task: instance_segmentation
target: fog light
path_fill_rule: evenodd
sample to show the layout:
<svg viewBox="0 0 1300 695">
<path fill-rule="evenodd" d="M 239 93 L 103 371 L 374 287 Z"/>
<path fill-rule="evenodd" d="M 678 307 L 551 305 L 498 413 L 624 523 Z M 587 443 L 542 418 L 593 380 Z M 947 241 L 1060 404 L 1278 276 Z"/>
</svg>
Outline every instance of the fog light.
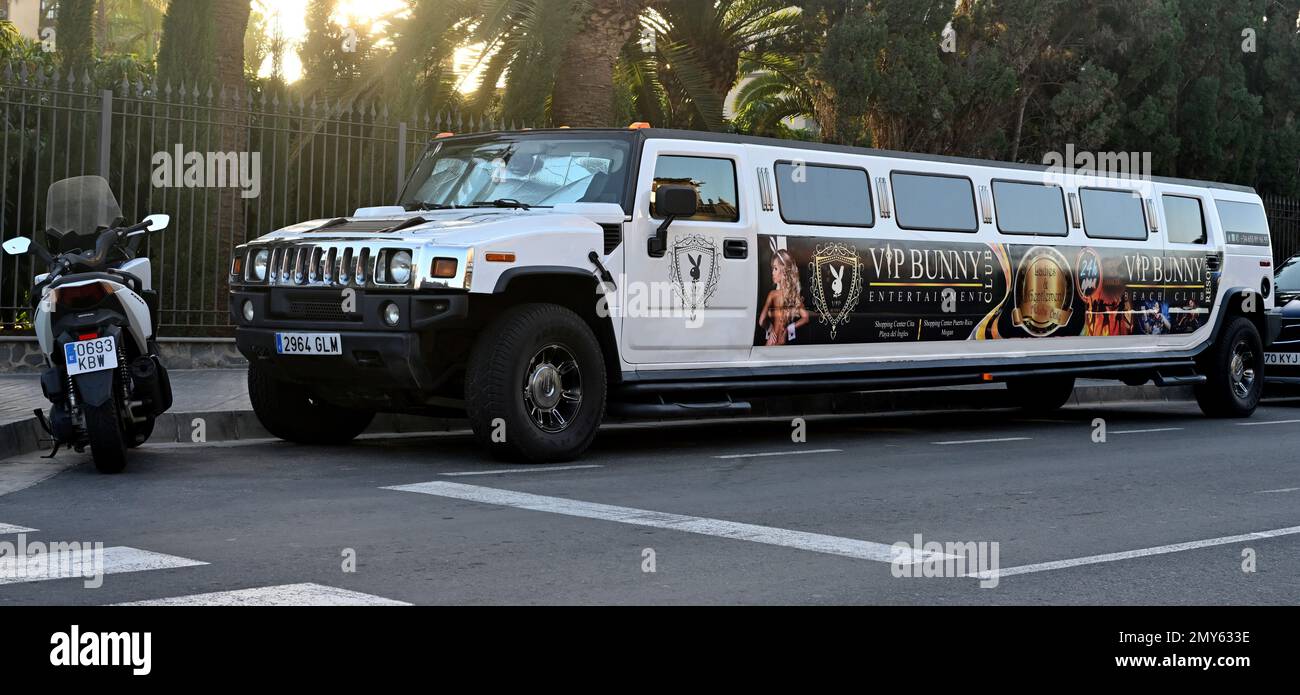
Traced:
<svg viewBox="0 0 1300 695">
<path fill-rule="evenodd" d="M 384 305 L 382 311 L 382 315 L 384 323 L 391 327 L 396 327 L 400 320 L 400 311 L 397 305 L 391 302 Z"/>
<path fill-rule="evenodd" d="M 242 305 L 242 312 L 245 322 L 252 322 L 254 318 L 254 308 L 251 300 L 245 300 Z"/>
</svg>

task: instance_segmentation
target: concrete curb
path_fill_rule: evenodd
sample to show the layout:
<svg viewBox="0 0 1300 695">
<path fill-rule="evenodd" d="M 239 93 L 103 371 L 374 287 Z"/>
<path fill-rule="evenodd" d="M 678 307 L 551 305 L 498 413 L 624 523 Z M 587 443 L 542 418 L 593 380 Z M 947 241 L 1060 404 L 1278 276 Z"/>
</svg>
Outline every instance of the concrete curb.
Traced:
<svg viewBox="0 0 1300 695">
<path fill-rule="evenodd" d="M 753 400 L 753 411 L 747 414 L 709 418 L 716 420 L 913 411 L 931 411 L 1010 408 L 1013 404 L 1004 388 L 975 388 L 929 389 L 833 394 Z M 203 443 L 274 438 L 260 424 L 251 410 L 230 411 L 169 412 L 158 417 L 150 443 L 192 443 L 202 427 Z M 1097 407 L 1126 403 L 1151 403 L 1192 401 L 1192 389 L 1188 387 L 1161 388 L 1151 385 L 1133 387 L 1118 385 L 1080 386 L 1075 389 L 1069 405 Z M 467 430 L 469 424 L 463 419 L 380 414 L 366 434 L 435 433 Z M 0 425 L 0 460 L 43 450 L 40 440 L 45 435 L 34 417 Z M 607 417 L 607 424 L 650 423 L 654 420 L 631 420 Z M 684 422 L 677 419 L 662 422 Z"/>
</svg>

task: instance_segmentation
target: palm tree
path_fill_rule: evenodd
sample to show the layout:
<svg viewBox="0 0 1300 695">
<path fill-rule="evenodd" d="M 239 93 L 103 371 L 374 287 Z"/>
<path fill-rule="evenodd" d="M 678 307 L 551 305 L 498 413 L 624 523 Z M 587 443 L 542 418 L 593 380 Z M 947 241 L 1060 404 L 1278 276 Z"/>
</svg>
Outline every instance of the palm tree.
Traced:
<svg viewBox="0 0 1300 695">
<path fill-rule="evenodd" d="M 649 0 L 589 0 L 592 7 L 577 33 L 568 40 L 561 62 L 562 79 L 556 79 L 552 104 L 552 118 L 555 123 L 577 127 L 613 125 L 614 105 L 614 68 L 625 45 L 636 35 L 640 17 Z"/>
<path fill-rule="evenodd" d="M 741 62 L 745 63 L 747 71 L 785 66 L 783 55 L 768 48 L 771 43 L 779 40 L 799 25 L 800 13 L 786 0 L 662 0 L 645 17 L 644 24 L 655 36 L 653 56 L 671 125 L 719 130 L 723 125 L 724 101 L 741 77 Z"/>
<path fill-rule="evenodd" d="M 741 85 L 736 94 L 734 124 L 737 130 L 749 134 L 785 138 L 805 139 L 810 133 L 795 130 L 786 124 L 788 120 L 796 118 L 811 118 L 814 113 L 813 100 L 800 77 L 799 67 L 795 59 L 787 56 L 782 61 L 773 56 L 761 67 L 751 64 L 742 64 L 742 70 L 750 75 Z"/>
<path fill-rule="evenodd" d="M 57 48 L 62 57 L 62 66 L 65 71 L 78 75 L 93 68 L 95 46 L 93 26 L 96 0 L 63 0 L 60 4 L 56 28 Z"/>
</svg>

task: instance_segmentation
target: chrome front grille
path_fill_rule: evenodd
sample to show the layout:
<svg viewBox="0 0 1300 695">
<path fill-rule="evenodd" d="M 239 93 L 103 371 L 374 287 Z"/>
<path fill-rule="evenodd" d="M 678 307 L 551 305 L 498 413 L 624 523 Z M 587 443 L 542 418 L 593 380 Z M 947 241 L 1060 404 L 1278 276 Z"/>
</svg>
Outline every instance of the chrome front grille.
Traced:
<svg viewBox="0 0 1300 695">
<path fill-rule="evenodd" d="M 388 283 L 376 281 L 384 273 L 377 273 L 376 266 L 385 250 L 400 250 L 392 246 L 359 242 L 334 242 L 330 243 L 305 243 L 283 244 L 271 246 L 268 266 L 269 286 L 311 287 L 404 287 L 410 283 Z M 258 247 L 249 247 L 250 256 L 258 251 Z"/>
</svg>

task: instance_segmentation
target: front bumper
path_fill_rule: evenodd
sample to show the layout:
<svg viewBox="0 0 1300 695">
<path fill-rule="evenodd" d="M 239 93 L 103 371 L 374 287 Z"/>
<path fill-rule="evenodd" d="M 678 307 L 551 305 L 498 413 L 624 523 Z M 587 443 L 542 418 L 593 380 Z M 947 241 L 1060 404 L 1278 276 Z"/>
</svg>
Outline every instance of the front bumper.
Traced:
<svg viewBox="0 0 1300 695">
<path fill-rule="evenodd" d="M 341 293 L 336 290 L 234 289 L 230 292 L 230 311 L 236 325 L 236 345 L 248 361 L 271 365 L 278 378 L 319 388 L 334 401 L 419 401 L 419 395 L 434 393 L 443 383 L 449 366 L 438 359 L 435 347 L 439 331 L 452 330 L 468 313 L 467 294 L 415 294 L 356 290 L 354 312 L 343 313 Z M 339 333 L 342 345 L 341 355 L 279 355 L 276 350 L 276 334 L 280 332 L 312 332 Z M 384 307 L 390 303 L 397 305 L 401 318 L 396 326 L 388 326 L 382 319 Z M 252 303 L 254 319 L 250 322 L 243 319 L 244 302 Z"/>
</svg>

